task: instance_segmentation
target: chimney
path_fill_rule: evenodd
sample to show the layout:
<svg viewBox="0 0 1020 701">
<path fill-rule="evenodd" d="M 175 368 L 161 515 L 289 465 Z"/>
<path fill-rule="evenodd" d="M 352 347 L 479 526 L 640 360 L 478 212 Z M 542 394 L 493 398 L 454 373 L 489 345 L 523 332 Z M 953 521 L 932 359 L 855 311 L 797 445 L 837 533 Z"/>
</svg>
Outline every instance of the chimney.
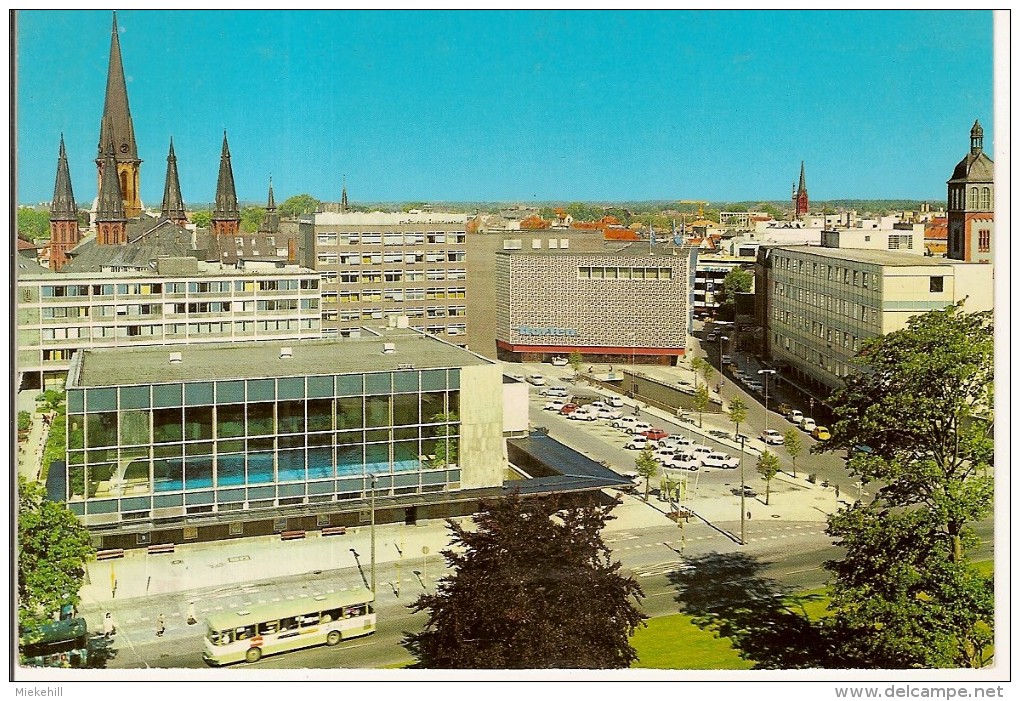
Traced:
<svg viewBox="0 0 1020 701">
<path fill-rule="evenodd" d="M 280 359 L 289 359 L 293 357 L 292 347 L 281 347 L 279 355 Z"/>
<path fill-rule="evenodd" d="M 169 360 L 170 364 L 182 364 L 182 352 L 171 352 Z"/>
<path fill-rule="evenodd" d="M 391 354 L 395 352 L 395 343 L 388 342 L 383 344 L 383 354 Z"/>
</svg>

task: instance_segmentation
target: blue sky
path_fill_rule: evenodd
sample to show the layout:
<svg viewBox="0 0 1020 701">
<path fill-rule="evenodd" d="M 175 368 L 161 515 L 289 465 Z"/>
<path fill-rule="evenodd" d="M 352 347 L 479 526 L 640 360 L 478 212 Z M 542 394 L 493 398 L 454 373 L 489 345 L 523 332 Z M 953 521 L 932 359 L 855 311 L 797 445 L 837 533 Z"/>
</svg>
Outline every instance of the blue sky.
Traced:
<svg viewBox="0 0 1020 701">
<path fill-rule="evenodd" d="M 264 201 L 271 174 L 278 202 L 298 192 L 337 201 L 345 174 L 351 201 L 578 201 L 680 199 L 727 201 L 787 198 L 804 159 L 811 198 L 945 198 L 945 182 L 968 148 L 970 125 L 979 118 L 985 128 L 985 151 L 994 149 L 992 13 L 988 12 L 312 12 L 120 11 L 117 18 L 142 171 L 142 200 L 157 208 L 162 196 L 169 138 L 173 136 L 185 202 L 209 202 L 214 196 L 222 132 L 228 130 L 238 196 L 243 201 Z M 17 14 L 18 202 L 48 201 L 52 195 L 60 133 L 64 132 L 76 199 L 87 204 L 96 194 L 95 160 L 109 52 L 111 16 L 108 11 L 30 11 Z"/>
</svg>

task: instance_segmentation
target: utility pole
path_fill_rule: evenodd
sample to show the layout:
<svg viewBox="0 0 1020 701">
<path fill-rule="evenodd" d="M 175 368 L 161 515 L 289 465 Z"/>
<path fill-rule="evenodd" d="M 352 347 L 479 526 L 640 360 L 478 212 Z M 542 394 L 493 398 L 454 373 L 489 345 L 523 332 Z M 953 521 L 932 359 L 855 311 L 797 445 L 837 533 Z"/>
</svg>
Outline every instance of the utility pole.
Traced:
<svg viewBox="0 0 1020 701">
<path fill-rule="evenodd" d="M 375 487 L 377 478 L 375 474 L 369 474 L 371 491 L 370 498 L 370 540 L 371 574 L 371 590 L 374 596 L 376 592 L 376 551 L 375 528 Z"/>
<path fill-rule="evenodd" d="M 746 536 L 745 523 L 746 519 L 745 498 L 745 484 L 744 461 L 744 451 L 745 439 L 741 436 L 740 443 L 741 447 L 740 466 L 741 491 L 740 496 L 741 513 L 740 544 L 746 546 Z"/>
</svg>

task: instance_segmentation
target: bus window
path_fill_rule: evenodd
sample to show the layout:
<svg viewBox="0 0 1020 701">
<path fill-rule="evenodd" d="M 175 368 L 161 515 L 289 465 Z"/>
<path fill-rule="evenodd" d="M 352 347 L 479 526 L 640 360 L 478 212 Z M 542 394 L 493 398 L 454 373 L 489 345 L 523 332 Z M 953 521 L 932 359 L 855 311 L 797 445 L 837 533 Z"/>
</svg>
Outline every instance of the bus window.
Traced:
<svg viewBox="0 0 1020 701">
<path fill-rule="evenodd" d="M 254 626 L 248 626 L 246 627 L 239 627 L 235 629 L 235 640 L 242 640 L 250 638 L 254 636 Z"/>
<path fill-rule="evenodd" d="M 362 605 L 352 606 L 345 608 L 344 613 L 345 617 L 355 617 L 365 615 L 366 611 L 366 607 L 363 603 Z"/>
<path fill-rule="evenodd" d="M 265 622 L 258 625 L 258 635 L 269 635 L 274 634 L 278 631 L 279 621 L 268 621 L 270 622 Z"/>
<path fill-rule="evenodd" d="M 321 623 L 327 623 L 338 620 L 342 617 L 342 609 L 331 609 L 324 612 L 320 620 Z"/>
<path fill-rule="evenodd" d="M 280 630 L 285 631 L 295 629 L 297 628 L 297 621 L 295 617 L 288 617 L 280 619 Z"/>
<path fill-rule="evenodd" d="M 229 645 L 232 641 L 232 632 L 228 630 L 229 631 L 213 632 L 210 637 L 213 643 L 217 645 Z"/>
</svg>

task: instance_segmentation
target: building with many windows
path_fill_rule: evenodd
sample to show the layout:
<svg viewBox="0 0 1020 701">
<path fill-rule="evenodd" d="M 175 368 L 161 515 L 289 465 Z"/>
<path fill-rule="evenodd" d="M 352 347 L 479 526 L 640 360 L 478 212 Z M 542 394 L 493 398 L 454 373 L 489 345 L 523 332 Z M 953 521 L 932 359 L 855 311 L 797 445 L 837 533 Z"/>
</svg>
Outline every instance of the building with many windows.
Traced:
<svg viewBox="0 0 1020 701">
<path fill-rule="evenodd" d="M 577 351 L 589 362 L 637 362 L 671 364 L 685 354 L 692 313 L 691 297 L 695 251 L 689 248 L 677 249 L 676 254 L 653 254 L 629 248 L 615 253 L 577 253 L 561 250 L 498 251 L 496 255 L 496 343 L 499 358 L 510 361 L 543 361 Z"/>
<path fill-rule="evenodd" d="M 269 343 L 84 350 L 75 356 L 67 382 L 67 464 L 62 489 L 66 504 L 111 547 L 132 547 L 134 535 L 160 531 L 169 542 L 268 533 L 306 523 L 357 525 L 370 491 L 407 511 L 407 520 L 451 514 L 449 503 L 472 502 L 465 513 L 475 510 L 480 495 L 499 493 L 507 466 L 501 397 L 503 381 L 500 365 L 438 339 L 402 328 L 366 329 L 359 338 Z"/>
<path fill-rule="evenodd" d="M 72 355 L 80 349 L 259 340 L 283 340 L 319 337 L 319 278 L 315 272 L 292 265 L 275 268 L 226 268 L 189 258 L 155 258 L 151 268 L 120 272 L 65 273 L 18 271 L 17 292 L 16 368 L 25 386 L 40 387 L 62 380 L 70 366 Z"/>
<path fill-rule="evenodd" d="M 857 367 L 851 361 L 867 340 L 903 328 L 910 317 L 964 300 L 965 311 L 992 309 L 992 267 L 923 256 L 923 245 L 914 254 L 899 250 L 868 250 L 830 247 L 795 246 L 791 247 L 761 247 L 758 260 L 761 325 L 765 330 L 766 355 L 780 370 L 782 378 L 809 395 L 823 399 L 840 384 L 840 378 Z M 912 229 L 909 236 L 924 236 Z"/>
<path fill-rule="evenodd" d="M 321 278 L 321 327 L 324 336 L 345 337 L 357 335 L 364 324 L 376 323 L 392 314 L 408 316 L 411 326 L 460 344 L 464 344 L 467 327 L 467 306 L 466 215 L 453 213 L 414 212 L 408 213 L 365 212 L 317 212 L 299 224 L 306 264 L 318 271 Z"/>
</svg>

